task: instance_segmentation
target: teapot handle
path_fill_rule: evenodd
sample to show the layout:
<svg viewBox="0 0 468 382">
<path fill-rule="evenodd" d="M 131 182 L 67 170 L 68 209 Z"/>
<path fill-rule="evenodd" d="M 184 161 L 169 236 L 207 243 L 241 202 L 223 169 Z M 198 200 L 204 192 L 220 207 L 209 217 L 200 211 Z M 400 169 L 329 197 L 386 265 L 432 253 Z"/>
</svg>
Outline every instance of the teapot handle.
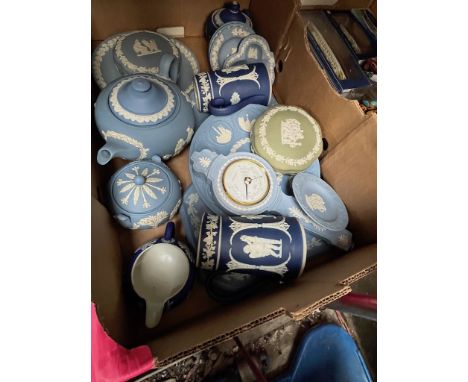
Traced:
<svg viewBox="0 0 468 382">
<path fill-rule="evenodd" d="M 173 73 L 176 68 L 174 69 L 173 67 L 175 63 L 174 61 L 176 57 L 171 54 L 165 53 L 164 53 L 161 58 L 160 65 L 160 75 L 173 81 L 175 81 L 174 76 L 178 73 Z"/>
<path fill-rule="evenodd" d="M 237 111 L 250 104 L 259 104 L 267 106 L 269 101 L 265 95 L 255 95 L 246 98 L 236 104 L 227 104 L 223 98 L 216 98 L 212 99 L 208 105 L 209 112 L 213 115 L 218 116 L 225 116 L 233 113 Z"/>
</svg>

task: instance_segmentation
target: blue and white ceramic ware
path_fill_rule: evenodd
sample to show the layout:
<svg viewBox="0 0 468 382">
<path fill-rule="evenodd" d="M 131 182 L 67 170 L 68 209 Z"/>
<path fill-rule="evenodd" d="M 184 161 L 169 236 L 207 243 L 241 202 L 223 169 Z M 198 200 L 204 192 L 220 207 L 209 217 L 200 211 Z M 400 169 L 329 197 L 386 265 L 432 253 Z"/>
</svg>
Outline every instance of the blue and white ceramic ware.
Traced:
<svg viewBox="0 0 468 382">
<path fill-rule="evenodd" d="M 250 152 L 250 134 L 251 126 L 255 121 L 267 108 L 266 106 L 251 104 L 232 114 L 227 116 L 211 116 L 206 119 L 196 132 L 190 146 L 189 157 L 191 158 L 194 153 L 204 149 L 208 149 L 219 154 L 227 155 L 231 153 L 242 152 Z M 204 204 L 209 207 L 212 212 L 219 214 L 223 213 L 216 203 L 212 194 L 211 184 L 207 182 L 205 176 L 193 170 L 193 161 L 189 158 L 189 169 L 194 187 Z"/>
<path fill-rule="evenodd" d="M 116 42 L 126 33 L 119 33 L 109 37 L 100 43 L 94 51 L 92 57 L 92 73 L 94 80 L 100 89 L 104 88 L 111 82 L 123 76 L 114 60 L 113 52 Z"/>
<path fill-rule="evenodd" d="M 189 245 L 193 249 L 195 250 L 199 231 L 202 215 L 206 213 L 210 214 L 212 212 L 203 202 L 192 183 L 184 192 L 183 195 L 182 204 L 180 210 L 180 214 L 185 236 Z"/>
<path fill-rule="evenodd" d="M 257 63 L 248 65 L 246 64 L 224 69 L 208 72 L 200 73 L 194 76 L 194 80 L 195 94 L 197 106 L 200 111 L 207 112 L 216 115 L 228 115 L 241 109 L 249 104 L 255 104 L 268 105 L 271 99 L 272 87 L 272 82 L 268 71 L 264 63 Z"/>
<path fill-rule="evenodd" d="M 190 153 L 191 169 L 201 177 L 197 182 L 205 184 L 202 189 L 210 203 L 210 209 L 218 214 L 235 215 L 254 215 L 268 212 L 297 218 L 306 230 L 329 243 L 344 250 L 349 250 L 352 245 L 352 234 L 345 228 L 347 224 L 347 211 L 340 206 L 339 198 L 329 186 L 325 187 L 321 184 L 326 183 L 319 178 L 307 172 L 296 175 L 292 182 L 292 193 L 282 182 L 281 178 L 266 160 L 256 154 L 245 152 L 232 153 L 226 156 L 218 154 L 208 149 Z M 315 209 L 319 210 L 320 214 L 308 210 L 295 199 L 307 198 Z M 303 184 L 302 178 L 323 186 L 312 188 Z M 331 189 L 334 194 L 323 194 Z M 323 208 L 322 200 L 327 204 Z"/>
<path fill-rule="evenodd" d="M 114 48 L 114 59 L 118 67 L 122 74 L 132 74 L 143 73 L 162 76 L 175 82 L 178 79 L 180 67 L 180 53 L 176 46 L 170 38 L 159 33 L 151 31 L 142 30 L 127 33 L 118 39 Z"/>
<path fill-rule="evenodd" d="M 320 178 L 305 172 L 296 175 L 292 181 L 292 188 L 296 199 L 302 210 L 307 216 L 311 223 L 315 234 L 333 245 L 348 251 L 352 245 L 352 237 L 350 232 L 346 230 L 348 223 L 348 214 L 345 206 L 338 194 L 324 181 Z"/>
<path fill-rule="evenodd" d="M 196 266 L 206 270 L 247 273 L 261 275 L 274 275 L 284 280 L 297 278 L 302 274 L 306 260 L 306 243 L 305 232 L 298 220 L 294 218 L 270 215 L 250 216 L 228 216 L 204 215 L 201 225 L 197 251 Z"/>
<path fill-rule="evenodd" d="M 217 9 L 211 14 L 206 22 L 205 27 L 205 35 L 207 38 L 209 40 L 217 29 L 226 23 L 235 21 L 247 24 L 250 27 L 252 27 L 252 22 L 248 15 L 245 12 L 241 11 L 239 3 L 236 1 L 226 4 L 226 8 Z"/>
<path fill-rule="evenodd" d="M 171 39 L 174 45 L 176 46 L 180 53 L 180 70 L 177 82 L 182 92 L 189 93 L 193 88 L 193 76 L 199 72 L 199 64 L 195 54 L 181 41 L 176 39 Z"/>
<path fill-rule="evenodd" d="M 171 219 L 177 212 L 181 203 L 181 187 L 180 182 L 167 166 L 155 157 L 155 161 L 134 161 L 119 169 L 111 178 L 108 185 L 108 194 L 109 206 L 115 219 L 125 228 L 134 229 L 144 229 L 157 227 Z"/>
<path fill-rule="evenodd" d="M 131 261 L 131 283 L 134 290 L 139 297 L 145 300 L 146 306 L 145 324 L 149 329 L 157 326 L 164 311 L 172 309 L 187 297 L 193 285 L 194 277 L 193 260 L 191 252 L 186 245 L 174 238 L 174 223 L 168 222 L 164 237 L 149 241 L 135 251 Z"/>
<path fill-rule="evenodd" d="M 237 52 L 231 55 L 224 61 L 223 68 L 228 68 L 234 66 L 245 64 L 259 63 L 260 62 L 264 63 L 268 70 L 272 84 L 274 82 L 275 76 L 274 70 L 275 68 L 275 61 L 273 52 L 271 52 L 268 42 L 261 36 L 254 34 L 255 35 L 250 35 L 242 39 L 239 45 Z"/>
<path fill-rule="evenodd" d="M 189 143 L 193 134 L 195 121 L 192 106 L 189 99 L 182 93 L 177 85 L 172 82 L 159 77 L 146 74 L 137 74 L 123 77 L 109 84 L 99 95 L 95 105 L 95 117 L 97 128 L 107 143 L 98 151 L 97 160 L 99 164 L 105 164 L 115 157 L 131 160 L 140 160 L 150 158 L 156 155 L 165 160 L 181 152 L 184 147 Z"/>
<path fill-rule="evenodd" d="M 237 52 L 241 40 L 247 36 L 255 33 L 253 29 L 245 23 L 239 22 L 228 22 L 219 28 L 212 37 L 209 44 L 208 53 L 210 65 L 212 70 L 218 70 L 222 68 L 226 59 L 231 55 Z"/>
</svg>

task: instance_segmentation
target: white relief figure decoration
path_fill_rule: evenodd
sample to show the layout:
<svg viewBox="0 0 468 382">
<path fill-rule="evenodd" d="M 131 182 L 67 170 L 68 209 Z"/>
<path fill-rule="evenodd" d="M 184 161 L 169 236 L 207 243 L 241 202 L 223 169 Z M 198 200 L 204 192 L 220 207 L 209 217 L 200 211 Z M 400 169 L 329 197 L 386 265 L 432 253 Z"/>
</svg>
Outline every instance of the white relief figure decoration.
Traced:
<svg viewBox="0 0 468 382">
<path fill-rule="evenodd" d="M 169 214 L 165 211 L 159 211 L 157 214 L 145 217 L 141 219 L 136 223 L 135 222 L 132 228 L 137 229 L 141 227 L 141 226 L 145 226 L 156 227 L 163 223 L 169 216 Z"/>
<path fill-rule="evenodd" d="M 225 144 L 230 142 L 232 137 L 232 134 L 231 130 L 221 126 L 219 126 L 213 128 L 217 134 L 216 139 L 216 141 L 220 144 Z"/>
<path fill-rule="evenodd" d="M 249 35 L 250 33 L 241 28 L 233 28 L 231 32 L 232 35 L 238 37 L 245 37 Z"/>
<path fill-rule="evenodd" d="M 302 212 L 299 208 L 295 207 L 290 207 L 289 210 L 289 214 L 290 212 L 291 216 L 303 221 L 303 222 L 308 223 L 312 223 L 311 219 Z"/>
<path fill-rule="evenodd" d="M 149 149 L 144 147 L 144 145 L 139 141 L 133 138 L 121 133 L 116 132 L 111 130 L 106 130 L 108 131 L 101 130 L 101 133 L 103 137 L 106 141 L 110 138 L 120 141 L 124 142 L 134 147 L 139 150 L 140 156 L 139 154 L 138 160 L 143 159 L 145 159 L 148 155 Z"/>
<path fill-rule="evenodd" d="M 133 203 L 136 207 L 141 197 L 143 201 L 142 207 L 147 208 L 152 207 L 147 198 L 158 200 L 157 191 L 164 195 L 167 191 L 167 187 L 159 187 L 154 184 L 164 181 L 162 179 L 154 176 L 160 174 L 160 170 L 154 169 L 150 174 L 148 168 L 144 168 L 140 173 L 138 166 L 131 168 L 135 173 L 125 173 L 126 179 L 119 178 L 116 183 L 119 188 L 119 193 L 128 193 L 120 200 L 124 205 L 128 205 L 129 199 L 133 193 Z"/>
<path fill-rule="evenodd" d="M 238 119 L 238 123 L 240 127 L 243 131 L 250 132 L 252 127 L 256 120 L 257 119 L 252 119 L 254 120 L 250 121 L 247 114 L 244 120 L 244 117 L 239 117 Z"/>
<path fill-rule="evenodd" d="M 316 194 L 312 194 L 310 195 L 306 195 L 305 199 L 309 207 L 313 210 L 317 210 L 323 213 L 327 211 L 325 203 L 323 199 L 320 195 Z"/>
<path fill-rule="evenodd" d="M 304 139 L 303 130 L 301 129 L 301 125 L 299 121 L 293 118 L 291 118 L 281 121 L 281 142 L 283 145 L 287 145 L 292 148 L 303 145 L 302 144 L 301 140 Z"/>
<path fill-rule="evenodd" d="M 240 239 L 247 244 L 243 248 L 244 253 L 248 254 L 250 258 L 254 259 L 259 258 L 263 258 L 269 256 L 277 258 L 281 258 L 282 252 L 282 240 L 268 239 L 255 236 L 241 235 Z"/>
<path fill-rule="evenodd" d="M 258 81 L 259 76 L 257 72 L 256 71 L 256 67 L 254 66 L 251 72 L 235 77 L 224 77 L 215 72 L 216 78 L 217 76 L 216 82 L 220 87 L 218 92 L 221 95 L 222 88 L 226 85 L 233 82 L 238 81 L 252 81 L 256 83 L 259 89 L 262 87 Z"/>
<path fill-rule="evenodd" d="M 223 69 L 221 70 L 223 73 L 230 74 L 230 73 L 242 70 L 247 70 L 248 68 L 248 66 L 244 64 L 243 65 L 239 65 L 228 68 Z"/>
<path fill-rule="evenodd" d="M 208 168 L 211 162 L 211 159 L 205 156 L 204 157 L 200 157 L 199 159 L 199 163 L 202 167 L 207 168 Z"/>
<path fill-rule="evenodd" d="M 137 39 L 134 41 L 133 48 L 134 51 L 138 57 L 149 55 L 161 52 L 161 51 L 158 47 L 155 40 L 152 39 L 148 40 L 139 40 Z"/>
<path fill-rule="evenodd" d="M 206 236 L 203 240 L 204 246 L 202 252 L 201 267 L 205 269 L 213 269 L 215 265 L 215 259 L 214 259 L 217 242 L 216 240 L 219 217 L 215 215 L 207 215 L 207 220 L 205 226 L 207 232 Z"/>
<path fill-rule="evenodd" d="M 230 103 L 233 105 L 237 104 L 239 103 L 241 99 L 238 93 L 236 92 L 234 92 L 231 97 L 230 99 Z"/>
<path fill-rule="evenodd" d="M 258 59 L 258 50 L 256 48 L 250 47 L 247 53 L 247 58 L 250 59 Z"/>
<path fill-rule="evenodd" d="M 192 227 L 198 231 L 200 224 L 200 217 L 197 213 L 195 206 L 199 201 L 199 195 L 197 194 L 190 194 L 188 197 L 188 204 L 187 211 L 190 217 L 192 225 Z"/>
</svg>

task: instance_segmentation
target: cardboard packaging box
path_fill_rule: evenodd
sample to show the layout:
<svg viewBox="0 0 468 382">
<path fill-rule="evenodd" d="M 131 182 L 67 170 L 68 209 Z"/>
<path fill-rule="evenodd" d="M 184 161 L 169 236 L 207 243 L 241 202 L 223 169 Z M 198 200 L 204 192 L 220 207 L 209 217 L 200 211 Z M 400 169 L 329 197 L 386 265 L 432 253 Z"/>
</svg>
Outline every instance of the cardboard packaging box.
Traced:
<svg viewBox="0 0 468 382">
<path fill-rule="evenodd" d="M 269 320 L 285 314 L 295 319 L 300 319 L 351 291 L 353 282 L 376 270 L 376 206 L 376 115 L 364 115 L 357 102 L 340 97 L 333 89 L 309 48 L 306 27 L 298 12 L 301 3 L 294 0 L 240 0 L 241 6 L 250 10 L 256 32 L 266 38 L 275 54 L 277 64 L 274 94 L 280 103 L 302 107 L 318 120 L 328 147 L 321 160 L 322 176 L 340 195 L 348 210 L 350 221 L 348 228 L 353 233 L 356 246 L 352 252 L 306 271 L 300 279 L 271 291 L 232 305 L 222 306 L 210 299 L 202 285 L 197 282 L 188 299 L 182 304 L 164 315 L 160 324 L 155 329 L 146 329 L 142 313 L 132 308 L 126 290 L 125 278 L 131 253 L 141 244 L 163 233 L 164 228 L 132 231 L 121 228 L 112 218 L 103 203 L 103 190 L 111 174 L 125 162 L 117 159 L 103 167 L 96 164 L 96 151 L 103 143 L 94 125 L 92 128 L 92 286 L 92 299 L 96 306 L 99 319 L 105 329 L 114 340 L 128 348 L 140 345 L 149 345 L 158 367 L 165 365 L 183 356 L 221 342 Z M 186 32 L 183 41 L 197 54 L 202 72 L 208 69 L 207 50 L 208 44 L 203 35 L 204 23 L 210 12 L 223 6 L 223 0 L 186 1 L 160 0 L 92 0 L 92 30 L 93 48 L 101 40 L 116 32 L 140 29 L 154 30 L 160 27 L 184 26 Z M 188 148 L 168 163 L 185 188 L 191 183 L 188 167 Z M 332 8 L 369 7 L 370 1 L 336 1 Z M 174 219 L 178 227 L 177 236 L 184 238 L 178 214 Z M 97 95 L 97 88 L 93 88 L 94 100 Z"/>
</svg>

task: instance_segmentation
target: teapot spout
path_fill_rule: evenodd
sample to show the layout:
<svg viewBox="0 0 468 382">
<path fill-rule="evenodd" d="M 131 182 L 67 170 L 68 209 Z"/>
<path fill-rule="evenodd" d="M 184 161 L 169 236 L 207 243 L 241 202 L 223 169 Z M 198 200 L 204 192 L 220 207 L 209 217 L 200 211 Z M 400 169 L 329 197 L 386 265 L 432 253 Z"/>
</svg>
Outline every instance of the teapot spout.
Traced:
<svg viewBox="0 0 468 382">
<path fill-rule="evenodd" d="M 97 154 L 97 161 L 100 165 L 104 165 L 108 163 L 111 159 L 115 157 L 119 157 L 125 159 L 131 159 L 129 160 L 137 159 L 138 153 L 136 149 L 130 148 L 124 145 L 117 142 L 111 142 L 107 141 L 105 145 L 100 148 Z"/>
</svg>

